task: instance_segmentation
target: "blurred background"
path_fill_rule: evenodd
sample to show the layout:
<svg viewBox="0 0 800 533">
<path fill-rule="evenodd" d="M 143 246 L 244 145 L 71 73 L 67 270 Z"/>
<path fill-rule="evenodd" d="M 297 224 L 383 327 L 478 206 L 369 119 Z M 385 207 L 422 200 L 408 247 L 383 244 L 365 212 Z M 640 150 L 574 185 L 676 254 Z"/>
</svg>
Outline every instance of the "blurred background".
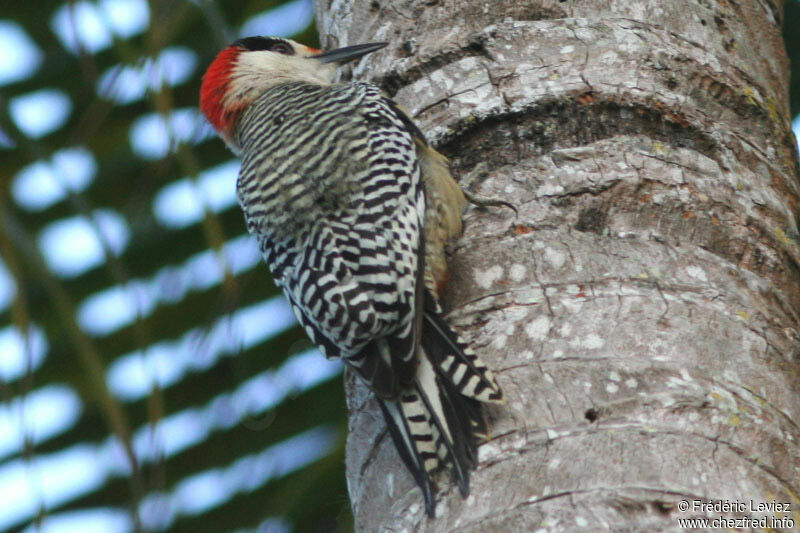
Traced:
<svg viewBox="0 0 800 533">
<path fill-rule="evenodd" d="M 344 479 L 343 449 L 347 426 L 340 365 L 324 360 L 309 344 L 261 263 L 256 244 L 247 234 L 234 194 L 238 164 L 197 111 L 200 76 L 218 50 L 238 36 L 261 34 L 287 36 L 319 48 L 311 0 L 270 1 L 266 0 L 39 0 L 6 3 L 0 19 L 0 532 L 52 533 L 349 531 L 353 528 Z M 784 35 L 795 65 L 800 64 L 800 1 L 788 2 Z M 794 115 L 800 110 L 800 67 L 792 85 Z"/>
</svg>

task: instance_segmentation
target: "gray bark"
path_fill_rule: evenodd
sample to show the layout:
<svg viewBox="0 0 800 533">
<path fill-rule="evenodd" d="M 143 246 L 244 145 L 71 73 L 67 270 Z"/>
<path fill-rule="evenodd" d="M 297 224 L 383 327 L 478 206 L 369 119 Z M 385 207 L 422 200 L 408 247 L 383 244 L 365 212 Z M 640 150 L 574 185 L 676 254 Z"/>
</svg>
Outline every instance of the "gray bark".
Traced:
<svg viewBox="0 0 800 533">
<path fill-rule="evenodd" d="M 445 303 L 450 321 L 496 371 L 510 402 L 507 409 L 492 409 L 494 439 L 480 447 L 480 466 L 473 476 L 471 497 L 463 501 L 446 475 L 442 477 L 437 519 L 425 517 L 422 499 L 392 446 L 377 406 L 360 384 L 349 378 L 350 435 L 347 446 L 348 481 L 358 531 L 680 530 L 678 518 L 721 515 L 679 510 L 679 500 L 775 501 L 790 503 L 791 512 L 752 514 L 800 519 L 800 399 L 798 383 L 800 284 L 800 249 L 797 238 L 798 162 L 788 109 L 788 63 L 780 36 L 782 4 L 771 0 L 587 0 L 583 1 L 527 0 L 317 0 L 322 43 L 337 46 L 384 40 L 392 45 L 361 62 L 353 76 L 379 83 L 404 107 L 464 177 L 481 161 L 491 170 L 477 192 L 510 200 L 520 209 L 467 210 L 464 236 L 453 245 Z"/>
</svg>

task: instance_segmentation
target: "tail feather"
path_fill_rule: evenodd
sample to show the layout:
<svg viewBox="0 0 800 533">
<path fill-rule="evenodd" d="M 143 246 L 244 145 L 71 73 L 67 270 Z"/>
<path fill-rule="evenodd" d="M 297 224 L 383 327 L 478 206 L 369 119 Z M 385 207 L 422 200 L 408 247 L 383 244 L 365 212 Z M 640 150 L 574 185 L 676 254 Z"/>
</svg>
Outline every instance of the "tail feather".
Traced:
<svg viewBox="0 0 800 533">
<path fill-rule="evenodd" d="M 426 506 L 426 510 L 429 516 L 435 516 L 435 501 L 433 495 L 434 486 L 429 472 L 433 470 L 438 463 L 432 464 L 426 447 L 421 440 L 415 440 L 409 421 L 401 406 L 401 402 L 377 399 L 386 420 L 392 439 L 401 458 L 422 491 Z"/>
<path fill-rule="evenodd" d="M 476 460 L 476 448 L 470 420 L 460 409 L 460 402 L 475 402 L 459 395 L 437 375 L 430 361 L 424 359 L 420 364 L 420 377 L 413 387 L 401 395 L 398 401 L 379 400 L 392 437 L 401 457 L 422 491 L 429 516 L 435 516 L 435 501 L 433 493 L 435 486 L 434 476 L 441 468 L 449 468 L 464 498 L 469 495 L 469 471 L 474 468 Z M 476 410 L 471 405 L 468 411 Z"/>
<path fill-rule="evenodd" d="M 427 429 L 432 435 L 439 451 L 437 455 L 438 460 L 436 467 L 449 466 L 458 482 L 460 488 L 465 497 L 469 492 L 469 471 L 474 465 L 464 453 L 464 443 L 468 441 L 473 442 L 474 438 L 471 433 L 471 428 L 457 423 L 461 418 L 461 414 L 454 409 L 453 402 L 457 398 L 451 398 L 428 358 L 423 356 L 418 371 L 418 381 L 415 387 L 419 397 L 425 408 L 427 425 Z"/>
<path fill-rule="evenodd" d="M 435 307 L 426 306 L 418 355 L 418 364 L 413 382 L 406 385 L 396 400 L 378 398 L 392 437 L 401 457 L 422 490 L 428 515 L 435 516 L 434 476 L 438 470 L 449 468 L 464 498 L 469 495 L 469 474 L 477 463 L 477 451 L 476 436 L 486 435 L 486 424 L 481 408 L 480 402 L 503 402 L 503 394 L 490 371 L 443 320 L 440 315 L 438 305 L 432 298 L 428 297 Z"/>
<path fill-rule="evenodd" d="M 426 301 L 422 341 L 435 364 L 462 395 L 482 402 L 495 403 L 505 403 L 504 396 L 492 372 L 449 325 L 442 319 L 440 306 L 430 294 L 426 292 Z"/>
</svg>

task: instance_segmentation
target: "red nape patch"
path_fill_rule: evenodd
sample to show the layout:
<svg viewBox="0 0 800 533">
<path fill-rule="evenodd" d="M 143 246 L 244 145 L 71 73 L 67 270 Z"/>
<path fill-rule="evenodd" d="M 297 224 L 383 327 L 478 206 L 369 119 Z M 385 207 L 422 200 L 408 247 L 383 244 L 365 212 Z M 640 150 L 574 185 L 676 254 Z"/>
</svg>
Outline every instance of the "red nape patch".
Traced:
<svg viewBox="0 0 800 533">
<path fill-rule="evenodd" d="M 208 68 L 203 77 L 200 94 L 200 108 L 217 131 L 222 134 L 228 135 L 233 126 L 238 110 L 224 108 L 223 99 L 228 89 L 229 79 L 237 57 L 241 50 L 237 47 L 228 47 L 220 52 Z"/>
</svg>

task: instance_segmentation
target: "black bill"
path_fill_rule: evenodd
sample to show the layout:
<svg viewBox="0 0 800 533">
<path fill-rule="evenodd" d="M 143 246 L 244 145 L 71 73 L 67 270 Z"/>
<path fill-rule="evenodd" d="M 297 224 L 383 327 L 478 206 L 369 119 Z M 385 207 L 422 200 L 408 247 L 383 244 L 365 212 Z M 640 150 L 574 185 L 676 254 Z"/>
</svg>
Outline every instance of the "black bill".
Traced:
<svg viewBox="0 0 800 533">
<path fill-rule="evenodd" d="M 325 52 L 311 57 L 319 60 L 324 63 L 345 63 L 359 58 L 367 54 L 380 49 L 390 44 L 386 42 L 363 44 L 340 48 Z"/>
</svg>

